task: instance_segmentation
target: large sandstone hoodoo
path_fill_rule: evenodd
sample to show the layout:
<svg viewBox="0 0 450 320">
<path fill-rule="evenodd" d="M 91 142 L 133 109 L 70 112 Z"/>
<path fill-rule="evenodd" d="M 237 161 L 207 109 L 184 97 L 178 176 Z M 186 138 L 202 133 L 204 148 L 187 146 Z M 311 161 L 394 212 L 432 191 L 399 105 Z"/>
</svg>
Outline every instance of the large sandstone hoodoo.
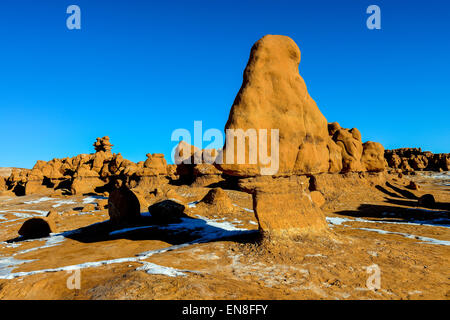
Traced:
<svg viewBox="0 0 450 320">
<path fill-rule="evenodd" d="M 227 140 L 223 152 L 223 164 L 216 165 L 226 174 L 242 177 L 255 177 L 241 180 L 240 187 L 253 195 L 253 208 L 259 224 L 260 231 L 265 237 L 291 238 L 301 234 L 321 232 L 327 228 L 325 217 L 318 206 L 313 202 L 309 192 L 309 178 L 305 174 L 328 172 L 332 166 L 339 167 L 335 162 L 340 160 L 338 146 L 331 145 L 326 118 L 322 115 L 315 102 L 308 94 L 305 83 L 299 74 L 300 50 L 291 38 L 285 36 L 269 35 L 259 40 L 252 48 L 249 61 L 245 70 L 243 84 L 235 100 L 225 127 L 226 131 L 230 129 L 238 130 L 267 129 L 267 156 L 279 161 L 279 170 L 270 176 L 265 176 L 262 169 L 271 167 L 259 158 L 260 145 L 257 145 L 258 157 L 255 164 L 250 164 L 249 140 L 246 140 L 245 153 L 245 164 L 237 164 L 237 146 L 234 140 Z M 279 130 L 279 155 L 273 147 L 277 148 L 272 142 L 271 129 Z M 231 146 L 234 150 L 234 164 L 232 164 L 226 152 Z M 333 159 L 330 163 L 330 148 L 333 152 Z M 283 178 L 283 174 L 291 177 Z"/>
<path fill-rule="evenodd" d="M 279 165 L 277 175 L 327 172 L 329 167 L 329 155 L 327 145 L 328 136 L 327 121 L 308 92 L 304 81 L 299 74 L 298 68 L 300 61 L 300 51 L 294 41 L 287 36 L 273 35 L 267 35 L 254 44 L 251 50 L 250 58 L 244 73 L 243 83 L 239 92 L 234 101 L 225 129 L 241 129 L 245 131 L 249 129 L 267 129 L 267 154 L 271 156 L 271 129 L 279 129 Z M 261 168 L 268 168 L 271 164 L 264 164 L 258 156 L 257 164 L 250 164 L 247 159 L 245 164 L 236 164 L 237 145 L 234 146 L 234 159 L 227 158 L 227 151 L 233 141 L 226 141 L 223 153 L 223 164 L 218 165 L 226 174 L 240 176 L 256 176 L 261 174 Z M 245 158 L 249 159 L 248 145 L 246 143 Z M 235 164 L 228 164 L 233 160 Z"/>
<path fill-rule="evenodd" d="M 372 142 L 362 143 L 361 134 L 356 128 L 350 129 L 341 128 L 338 123 L 328 123 L 309 94 L 304 81 L 299 74 L 300 50 L 290 37 L 275 35 L 267 35 L 258 41 L 252 48 L 241 88 L 233 104 L 225 129 L 227 137 L 222 153 L 215 164 L 227 175 L 241 178 L 239 186 L 253 195 L 253 206 L 262 233 L 271 237 L 294 237 L 299 234 L 322 232 L 328 227 L 320 208 L 324 203 L 323 195 L 318 193 L 311 194 L 308 176 L 319 174 L 371 171 L 383 171 L 385 164 L 383 156 L 384 150 L 380 144 Z M 245 157 L 238 153 L 240 141 L 230 134 L 231 129 L 237 137 L 241 132 L 241 141 L 245 141 Z M 273 161 L 278 162 L 278 170 L 267 174 L 267 168 L 273 168 Z M 275 144 L 278 135 L 271 136 L 271 130 L 278 130 L 279 144 Z M 266 140 L 262 139 L 267 132 Z M 237 163 L 240 155 L 241 162 Z"/>
</svg>

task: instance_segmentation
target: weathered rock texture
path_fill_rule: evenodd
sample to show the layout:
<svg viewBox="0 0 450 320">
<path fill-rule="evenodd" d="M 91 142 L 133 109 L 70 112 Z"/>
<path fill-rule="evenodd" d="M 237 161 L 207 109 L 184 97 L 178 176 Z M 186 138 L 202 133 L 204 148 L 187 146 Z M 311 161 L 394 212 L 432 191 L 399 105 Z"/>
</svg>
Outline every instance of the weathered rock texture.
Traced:
<svg viewBox="0 0 450 320">
<path fill-rule="evenodd" d="M 191 145 L 181 140 L 175 149 L 175 156 L 180 163 L 177 166 L 176 173 L 182 183 L 189 184 L 193 187 L 198 187 L 209 186 L 224 180 L 222 177 L 222 172 L 219 170 L 212 164 L 218 155 L 218 151 L 214 149 L 205 149 L 201 150 L 194 146 Z"/>
<path fill-rule="evenodd" d="M 110 138 L 107 136 L 106 136 L 102 138 L 97 138 L 95 143 L 93 145 L 95 148 L 96 152 L 105 152 L 110 153 L 113 145 L 111 144 L 109 140 Z"/>
<path fill-rule="evenodd" d="M 129 179 L 130 183 L 129 182 L 130 187 L 137 189 L 146 190 L 152 190 L 162 184 L 168 183 L 167 174 L 168 176 L 167 163 L 163 154 L 147 154 L 147 160 L 144 162 L 142 168 L 140 165 L 128 164 L 127 168 L 124 173 L 130 177 Z"/>
<path fill-rule="evenodd" d="M 202 215 L 207 216 L 221 216 L 234 213 L 238 209 L 233 204 L 227 193 L 221 188 L 213 188 L 208 192 L 196 206 L 196 208 Z"/>
<path fill-rule="evenodd" d="M 363 144 L 361 134 L 356 128 L 350 129 L 342 128 L 337 122 L 329 124 L 309 94 L 304 81 L 299 74 L 300 50 L 291 38 L 285 36 L 269 35 L 259 40 L 252 48 L 249 60 L 244 73 L 242 86 L 234 101 L 225 129 L 227 136 L 223 151 L 218 158 L 220 162 L 215 165 L 223 171 L 225 176 L 236 176 L 243 179 L 240 183 L 241 188 L 253 195 L 253 207 L 258 220 L 261 232 L 272 237 L 292 237 L 299 234 L 323 231 L 328 227 L 320 208 L 325 202 L 324 194 L 310 188 L 308 176 L 315 174 L 375 171 L 384 171 L 384 149 L 379 143 L 369 142 Z M 238 163 L 238 143 L 234 138 L 230 140 L 229 130 L 244 130 L 248 135 L 245 141 L 245 163 Z M 260 154 L 263 147 L 269 151 L 265 154 L 279 161 L 277 172 L 266 175 L 265 170 L 273 164 L 262 161 Z M 251 129 L 260 134 L 262 129 L 267 131 L 267 145 L 252 144 Z M 272 144 L 271 130 L 278 130 L 279 136 L 278 155 L 276 145 Z M 251 158 L 257 153 L 256 159 Z M 262 139 L 259 135 L 258 142 Z"/>
<path fill-rule="evenodd" d="M 362 143 L 361 134 L 356 128 L 350 129 L 341 128 L 337 122 L 328 124 L 326 119 L 308 93 L 305 83 L 298 71 L 300 59 L 300 51 L 296 44 L 287 36 L 268 35 L 259 40 L 252 48 L 241 88 L 234 101 L 225 129 L 226 133 L 230 130 L 242 130 L 248 134 L 253 128 L 257 133 L 261 129 L 267 129 L 267 155 L 277 156 L 276 149 L 272 150 L 270 129 L 279 130 L 279 170 L 272 175 L 291 175 L 325 173 L 376 171 L 384 171 L 383 149 L 380 144 L 372 142 Z M 238 146 L 237 139 L 227 138 L 223 151 L 219 157 L 223 163 L 217 165 L 225 174 L 244 177 L 261 175 L 271 165 L 262 162 L 259 155 L 260 149 L 259 143 L 249 152 L 251 137 L 245 137 L 245 163 L 237 163 L 238 158 L 237 154 Z M 257 162 L 251 163 L 253 154 L 257 154 Z M 234 157 L 230 156 L 234 150 Z"/>
<path fill-rule="evenodd" d="M 450 153 L 434 154 L 427 151 L 423 151 L 419 148 L 399 148 L 401 149 L 386 150 L 384 154 L 389 168 L 401 172 L 410 172 L 418 170 L 435 171 L 450 171 Z"/>
<path fill-rule="evenodd" d="M 18 195 L 38 193 L 42 194 L 55 192 L 55 190 L 60 190 L 68 194 L 75 194 L 101 193 L 111 190 L 118 180 L 124 185 L 130 188 L 152 190 L 156 187 L 168 183 L 169 179 L 177 179 L 173 167 L 170 173 L 163 154 L 148 154 L 145 162 L 135 163 L 123 158 L 120 153 L 116 154 L 111 153 L 111 144 L 108 137 L 97 138 L 94 144 L 96 152 L 92 154 L 80 154 L 72 158 L 54 159 L 47 162 L 39 160 L 31 170 L 13 170 L 5 183 L 5 189 L 11 190 Z"/>
<path fill-rule="evenodd" d="M 333 134 L 332 138 L 335 143 L 339 146 L 341 150 L 342 162 L 342 172 L 360 171 L 364 171 L 361 159 L 363 151 L 363 147 L 361 139 L 361 135 L 358 129 L 354 128 L 349 130 L 344 128 L 340 128 Z"/>
<path fill-rule="evenodd" d="M 321 233 L 327 229 L 327 224 L 323 213 L 320 208 L 312 199 L 309 190 L 309 178 L 305 176 L 293 176 L 286 178 L 274 178 L 267 176 L 245 179 L 241 181 L 241 187 L 251 193 L 253 198 L 253 208 L 259 224 L 260 231 L 265 237 L 272 238 L 293 238 L 307 234 L 317 234 Z"/>
<path fill-rule="evenodd" d="M 279 130 L 279 175 L 288 174 L 298 174 L 324 172 L 328 171 L 329 163 L 327 121 L 307 91 L 306 85 L 298 71 L 300 60 L 300 50 L 292 39 L 286 36 L 268 35 L 259 40 L 252 48 L 249 61 L 244 72 L 243 84 L 233 104 L 225 129 L 266 129 L 269 137 L 272 128 Z M 261 168 L 270 167 L 261 162 L 258 155 L 257 164 L 250 164 L 248 160 L 243 164 L 226 164 L 232 161 L 236 162 L 237 145 L 234 149 L 235 158 L 231 160 L 227 157 L 227 150 L 231 141 L 227 141 L 223 151 L 224 164 L 218 166 L 227 174 L 241 176 L 255 176 L 261 174 Z M 268 154 L 271 155 L 271 144 L 267 143 Z M 245 147 L 246 159 L 249 157 L 248 147 Z"/>
<path fill-rule="evenodd" d="M 350 199 L 356 194 L 364 194 L 367 190 L 376 186 L 384 186 L 386 182 L 386 172 L 348 172 L 350 173 L 338 174 L 327 173 L 312 175 L 310 178 L 309 190 L 313 191 L 319 191 L 324 196 L 325 200 L 324 208 L 330 211 L 339 211 L 341 207 L 337 206 L 331 207 L 328 205 L 344 203 Z M 384 195 L 383 197 L 379 200 L 384 200 Z"/>
<path fill-rule="evenodd" d="M 362 165 L 365 170 L 363 171 L 376 172 L 380 172 L 385 170 L 384 147 L 379 143 L 369 141 L 363 144 L 363 151 L 362 155 L 361 160 Z"/>
<path fill-rule="evenodd" d="M 5 191 L 7 188 L 6 183 L 6 179 L 4 177 L 0 177 L 0 192 Z"/>
</svg>

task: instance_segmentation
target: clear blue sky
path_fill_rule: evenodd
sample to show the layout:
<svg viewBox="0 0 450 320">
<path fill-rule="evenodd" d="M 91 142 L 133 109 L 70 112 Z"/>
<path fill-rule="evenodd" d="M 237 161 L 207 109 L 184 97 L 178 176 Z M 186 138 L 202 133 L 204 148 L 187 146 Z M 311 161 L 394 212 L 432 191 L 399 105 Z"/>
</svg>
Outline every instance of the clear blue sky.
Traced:
<svg viewBox="0 0 450 320">
<path fill-rule="evenodd" d="M 170 140 L 172 131 L 177 128 L 193 129 L 193 120 L 202 120 L 204 129 L 217 128 L 223 130 L 230 108 L 242 82 L 242 76 L 252 44 L 266 34 L 280 34 L 290 36 L 298 45 L 303 54 L 299 72 L 306 81 L 309 92 L 329 122 L 338 121 L 345 127 L 357 127 L 362 133 L 363 139 L 381 142 L 386 148 L 418 147 L 435 152 L 450 152 L 450 2 L 434 0 L 421 1 L 403 0 L 286 1 L 274 0 L 190 0 L 178 1 L 96 0 L 46 1 L 2 0 L 0 4 L 0 115 L 1 123 L 0 146 L 0 166 L 32 167 L 36 161 L 94 152 L 92 145 L 96 137 L 110 136 L 114 151 L 133 161 L 145 160 L 145 153 L 164 153 L 167 160 L 175 143 Z M 68 30 L 66 26 L 66 9 L 71 3 L 81 7 L 81 30 Z M 381 7 L 381 30 L 368 30 L 366 26 L 366 9 L 371 3 Z"/>
</svg>

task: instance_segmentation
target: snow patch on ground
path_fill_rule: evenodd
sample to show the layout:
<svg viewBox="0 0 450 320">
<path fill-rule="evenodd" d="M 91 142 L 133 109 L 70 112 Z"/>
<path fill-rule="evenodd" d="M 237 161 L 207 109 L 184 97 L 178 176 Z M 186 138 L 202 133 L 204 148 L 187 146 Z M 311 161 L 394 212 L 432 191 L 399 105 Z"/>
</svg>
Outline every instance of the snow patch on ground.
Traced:
<svg viewBox="0 0 450 320">
<path fill-rule="evenodd" d="M 52 198 L 44 197 L 41 198 L 36 200 L 32 200 L 23 202 L 25 204 L 34 204 L 47 201 L 52 200 L 53 200 Z"/>
<path fill-rule="evenodd" d="M 0 220 L 6 220 L 1 222 L 0 223 L 7 223 L 11 222 L 25 219 L 30 218 L 37 216 L 47 216 L 45 215 L 49 212 L 46 211 L 38 210 L 18 209 L 14 209 L 16 210 L 2 210 L 0 214 Z M 19 219 L 9 219 L 4 216 L 6 213 L 14 215 L 14 216 Z M 15 212 L 17 211 L 23 211 L 21 212 Z M 30 212 L 28 213 L 23 213 L 25 212 Z M 30 214 L 32 213 L 37 213 L 35 214 Z"/>
<path fill-rule="evenodd" d="M 37 213 L 41 215 L 45 215 L 49 212 L 48 211 L 38 210 L 22 209 L 17 209 L 14 211 L 19 211 L 30 212 Z"/>
<path fill-rule="evenodd" d="M 55 204 L 51 207 L 56 208 L 62 206 L 60 205 L 71 204 L 76 204 L 76 202 L 72 200 L 59 200 L 55 202 L 57 204 Z"/>
<path fill-rule="evenodd" d="M 254 213 L 254 210 L 243 207 L 236 204 L 233 204 L 233 206 L 237 207 L 245 211 L 249 212 Z"/>
<path fill-rule="evenodd" d="M 10 243 L 1 243 L 6 247 L 11 248 L 15 248 L 20 246 L 24 242 L 41 241 L 45 240 L 45 243 L 41 246 L 31 248 L 19 251 L 15 253 L 8 257 L 0 258 L 0 279 L 12 279 L 11 275 L 16 274 L 12 272 L 18 265 L 35 261 L 36 260 L 30 260 L 16 259 L 15 257 L 19 255 L 25 254 L 30 252 L 42 249 L 56 246 L 62 243 L 66 238 L 59 234 L 53 234 L 46 238 L 23 240 L 22 242 Z"/>
<path fill-rule="evenodd" d="M 426 224 L 422 221 L 410 222 L 381 221 L 367 220 L 366 219 L 358 218 L 353 219 L 337 217 L 326 217 L 327 222 L 331 223 L 333 225 L 342 225 L 343 223 L 350 222 L 374 223 L 385 224 L 390 224 L 413 225 L 426 225 L 430 224 L 429 219 Z M 413 235 L 411 234 L 396 232 L 387 231 L 382 229 L 358 228 L 352 228 L 355 229 L 377 232 L 381 234 L 392 234 L 401 235 L 408 238 L 412 239 L 416 239 L 422 241 L 421 243 L 429 243 L 439 245 L 450 245 L 450 241 L 440 240 L 432 238 Z M 450 225 L 446 224 L 439 224 L 435 223 L 436 226 L 446 227 L 450 227 Z M 442 221 L 438 218 L 430 220 L 436 222 L 436 220 Z M 418 222 L 423 222 L 421 223 L 416 223 Z"/>
<path fill-rule="evenodd" d="M 351 218 L 335 217 L 326 217 L 326 220 L 333 225 L 340 225 L 346 222 L 354 222 L 371 223 L 388 224 L 411 225 L 423 226 L 424 225 L 430 225 L 443 227 L 450 228 L 450 222 L 449 218 L 438 218 L 423 220 L 410 220 L 406 222 L 397 221 L 375 220 L 370 220 L 359 218 L 349 219 Z M 389 213 L 383 213 L 383 215 L 392 215 Z M 442 211 L 438 213 L 443 213 Z M 432 212 L 435 213 L 437 212 Z"/>
<path fill-rule="evenodd" d="M 8 277 L 11 273 L 13 269 L 22 264 L 34 261 L 35 260 L 19 260 L 14 258 L 10 256 L 11 257 L 0 258 L 0 279 L 8 279 Z"/>
<path fill-rule="evenodd" d="M 60 234 L 51 234 L 49 237 L 45 238 L 34 239 L 24 240 L 21 242 L 43 241 L 45 241 L 44 245 L 16 252 L 11 256 L 15 256 L 23 254 L 42 249 L 56 246 L 62 243 L 66 238 Z"/>
<path fill-rule="evenodd" d="M 0 222 L 0 224 L 6 223 L 10 223 L 15 221 L 24 220 L 21 218 L 17 219 L 8 219 L 4 221 Z M 13 225 L 8 225 L 11 226 Z"/>
<path fill-rule="evenodd" d="M 27 272 L 19 272 L 13 273 L 14 265 L 10 263 L 6 262 L 7 265 L 0 268 L 0 279 L 10 279 L 43 273 L 74 270 L 79 269 L 95 267 L 111 264 L 127 262 L 138 262 L 144 265 L 138 268 L 152 274 L 163 274 L 173 276 L 182 275 L 178 273 L 195 272 L 187 270 L 177 270 L 172 268 L 160 266 L 143 261 L 156 254 L 172 251 L 189 246 L 194 244 L 203 243 L 235 235 L 254 231 L 245 229 L 237 228 L 230 222 L 213 220 L 199 216 L 199 219 L 183 218 L 181 223 L 171 224 L 164 226 L 158 226 L 159 229 L 164 229 L 177 231 L 184 230 L 189 230 L 194 233 L 198 234 L 199 238 L 193 241 L 160 249 L 143 252 L 133 257 L 129 257 L 107 260 L 98 261 L 66 266 L 57 268 L 36 270 Z M 53 234 L 48 238 L 42 238 L 47 241 L 43 246 L 25 250 L 18 252 L 13 256 L 56 245 L 65 240 L 63 239 L 71 234 L 80 232 L 79 229 L 58 234 Z M 137 228 L 127 228 L 114 231 L 109 234 L 116 234 L 131 231 Z M 143 226 L 138 228 L 150 228 L 156 226 Z M 42 239 L 24 240 L 27 241 L 33 241 Z M 21 264 L 30 261 L 20 261 Z"/>
<path fill-rule="evenodd" d="M 143 261 L 144 262 L 140 262 L 144 265 L 135 269 L 137 270 L 135 271 L 144 271 L 148 273 L 149 274 L 158 274 L 165 275 L 171 277 L 182 276 L 186 276 L 186 274 L 185 273 L 178 270 L 170 267 L 166 267 Z"/>
<path fill-rule="evenodd" d="M 21 213 L 11 212 L 11 214 L 12 214 L 18 218 L 22 218 L 21 219 L 34 217 L 36 215 L 25 213 Z"/>
<path fill-rule="evenodd" d="M 431 179 L 438 180 L 437 183 L 438 184 L 446 186 L 450 186 L 450 171 L 444 171 L 446 172 L 436 173 L 437 172 L 429 173 L 428 174 L 419 172 L 419 173 L 421 177 Z"/>
<path fill-rule="evenodd" d="M 189 203 L 188 204 L 188 208 L 192 208 L 196 207 L 196 205 L 201 201 L 194 201 Z"/>
<path fill-rule="evenodd" d="M 420 240 L 422 244 L 423 243 L 430 243 L 438 245 L 444 245 L 448 246 L 450 245 L 450 241 L 440 240 L 432 238 L 414 235 L 412 234 L 397 232 L 393 232 L 380 229 L 362 228 L 356 228 L 356 229 L 374 232 L 376 232 L 380 234 L 387 234 L 400 235 L 410 239 Z"/>
<path fill-rule="evenodd" d="M 93 196 L 85 198 L 82 200 L 83 204 L 95 203 L 99 198 L 99 197 L 91 197 Z M 102 198 L 103 198 L 105 197 L 100 197 Z"/>
<path fill-rule="evenodd" d="M 231 222 L 225 221 L 224 222 L 225 218 L 221 219 L 210 219 L 197 215 L 199 219 L 204 221 L 209 226 L 228 231 L 239 231 L 246 230 L 248 229 L 243 229 L 235 227 L 235 225 Z M 238 219 L 237 222 L 241 222 Z M 222 220 L 222 222 L 219 221 Z"/>
<path fill-rule="evenodd" d="M 333 225 L 340 225 L 346 222 L 351 222 L 355 220 L 351 219 L 338 217 L 326 217 L 327 222 L 332 224 Z"/>
</svg>

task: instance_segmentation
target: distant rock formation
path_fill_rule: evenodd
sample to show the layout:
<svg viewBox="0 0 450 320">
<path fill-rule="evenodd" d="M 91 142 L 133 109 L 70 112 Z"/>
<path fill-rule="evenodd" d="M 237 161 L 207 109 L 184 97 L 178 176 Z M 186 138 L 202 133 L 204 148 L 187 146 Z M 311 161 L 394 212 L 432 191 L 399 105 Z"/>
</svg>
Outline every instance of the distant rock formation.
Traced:
<svg viewBox="0 0 450 320">
<path fill-rule="evenodd" d="M 168 172 L 167 163 L 165 159 L 163 154 L 153 153 L 155 154 L 147 154 L 147 160 L 141 165 L 129 165 L 128 170 L 124 172 L 131 178 L 127 179 L 131 182 L 129 184 L 131 188 L 144 190 L 148 189 L 152 190 L 162 184 L 167 184 L 169 180 L 167 179 Z M 129 168 L 132 168 L 134 166 L 134 167 L 131 171 Z"/>
<path fill-rule="evenodd" d="M 39 160 L 30 171 L 26 169 L 21 170 L 13 169 L 11 174 L 4 182 L 4 189 L 13 191 L 16 195 L 20 195 L 53 193 L 58 190 L 70 194 L 101 193 L 112 190 L 117 180 L 128 187 L 135 189 L 151 189 L 163 184 L 167 184 L 170 179 L 176 179 L 173 166 L 169 177 L 168 166 L 163 154 L 147 154 L 147 161 L 136 163 L 123 158 L 120 153 L 116 154 L 111 153 L 112 145 L 107 137 L 98 138 L 94 144 L 96 152 L 92 154 L 80 154 L 72 158 L 54 159 L 47 162 Z M 2 180 L 0 184 L 0 192 L 2 187 Z"/>
<path fill-rule="evenodd" d="M 199 187 L 208 186 L 224 180 L 222 177 L 222 172 L 212 164 L 218 155 L 218 151 L 214 149 L 206 149 L 200 150 L 199 148 L 190 145 L 184 141 L 180 141 L 175 150 L 175 157 L 180 162 L 177 166 L 176 173 L 179 177 L 182 183 L 189 184 L 194 187 Z"/>
<path fill-rule="evenodd" d="M 0 176 L 0 192 L 5 191 L 7 188 L 6 184 L 6 180 L 5 178 Z"/>
<path fill-rule="evenodd" d="M 27 169 L 23 169 L 21 170 L 17 169 L 13 169 L 10 175 L 6 180 L 6 184 L 7 190 L 11 190 L 13 192 L 17 195 L 25 195 L 25 186 L 28 180 L 27 177 L 31 170 Z"/>
<path fill-rule="evenodd" d="M 434 154 L 428 151 L 422 151 L 421 148 L 399 148 L 401 149 L 386 150 L 384 154 L 388 166 L 391 171 L 400 172 L 427 171 L 450 171 L 450 153 Z"/>
<path fill-rule="evenodd" d="M 98 152 L 103 152 L 110 153 L 113 145 L 111 144 L 109 140 L 110 138 L 107 136 L 106 136 L 102 138 L 97 138 L 95 143 L 93 145 L 97 153 Z"/>
</svg>

